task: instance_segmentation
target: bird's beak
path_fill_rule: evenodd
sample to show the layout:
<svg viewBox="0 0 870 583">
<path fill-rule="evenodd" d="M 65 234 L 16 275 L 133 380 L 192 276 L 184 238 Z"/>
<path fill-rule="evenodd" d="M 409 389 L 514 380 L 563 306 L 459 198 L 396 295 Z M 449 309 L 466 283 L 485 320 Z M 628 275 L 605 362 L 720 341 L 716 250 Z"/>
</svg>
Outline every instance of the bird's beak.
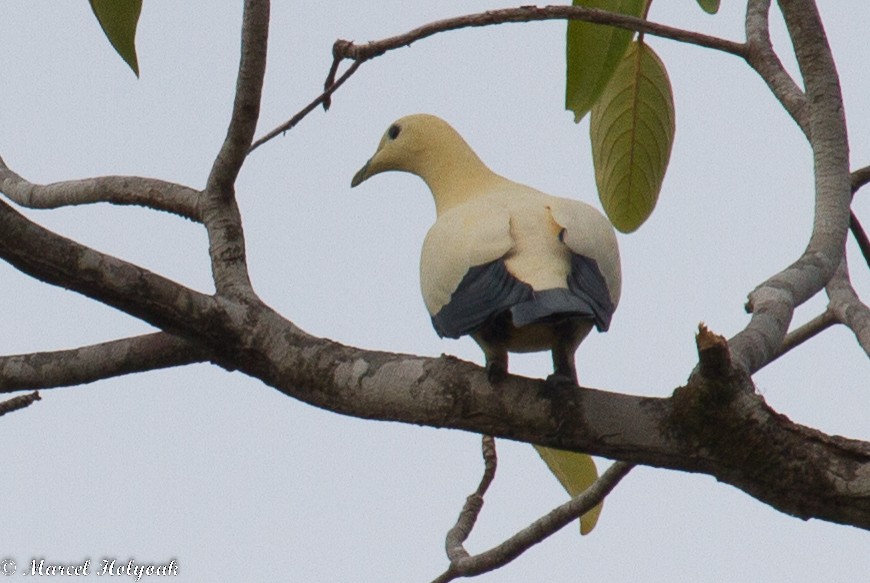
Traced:
<svg viewBox="0 0 870 583">
<path fill-rule="evenodd" d="M 352 188 L 357 186 L 368 178 L 369 178 L 369 173 L 371 162 L 371 158 L 353 177 L 351 183 Z"/>
</svg>

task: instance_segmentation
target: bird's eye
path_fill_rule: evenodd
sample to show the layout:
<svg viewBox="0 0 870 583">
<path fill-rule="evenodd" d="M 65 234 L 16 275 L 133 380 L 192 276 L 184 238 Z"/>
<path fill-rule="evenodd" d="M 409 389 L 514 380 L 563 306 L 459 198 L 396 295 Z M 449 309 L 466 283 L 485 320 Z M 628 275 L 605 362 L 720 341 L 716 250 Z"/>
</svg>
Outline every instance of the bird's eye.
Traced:
<svg viewBox="0 0 870 583">
<path fill-rule="evenodd" d="M 397 137 L 400 133 L 401 129 L 398 125 L 394 124 L 393 123 L 388 130 L 388 137 L 392 140 L 396 139 Z"/>
</svg>

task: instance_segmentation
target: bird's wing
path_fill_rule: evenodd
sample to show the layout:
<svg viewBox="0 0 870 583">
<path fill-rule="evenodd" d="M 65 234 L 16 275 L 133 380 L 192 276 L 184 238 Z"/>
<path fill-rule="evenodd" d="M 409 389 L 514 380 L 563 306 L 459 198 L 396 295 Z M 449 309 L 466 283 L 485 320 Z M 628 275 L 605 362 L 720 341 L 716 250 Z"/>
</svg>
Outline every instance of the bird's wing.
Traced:
<svg viewBox="0 0 870 583">
<path fill-rule="evenodd" d="M 586 301 L 594 312 L 596 326 L 601 330 L 607 330 L 613 313 L 618 303 L 621 291 L 621 274 L 619 254 L 615 233 L 609 221 L 593 207 L 582 202 L 554 197 L 551 207 L 553 218 L 564 229 L 561 235 L 562 240 L 571 252 L 571 268 L 568 278 L 568 288 L 575 295 Z"/>
<path fill-rule="evenodd" d="M 510 214 L 500 205 L 468 203 L 454 208 L 440 216 L 428 233 L 423 244 L 420 269 L 422 294 L 439 336 L 455 338 L 474 331 L 490 316 L 523 300 L 531 293 L 531 288 L 513 277 L 504 266 L 503 258 L 514 247 L 510 231 Z"/>
</svg>

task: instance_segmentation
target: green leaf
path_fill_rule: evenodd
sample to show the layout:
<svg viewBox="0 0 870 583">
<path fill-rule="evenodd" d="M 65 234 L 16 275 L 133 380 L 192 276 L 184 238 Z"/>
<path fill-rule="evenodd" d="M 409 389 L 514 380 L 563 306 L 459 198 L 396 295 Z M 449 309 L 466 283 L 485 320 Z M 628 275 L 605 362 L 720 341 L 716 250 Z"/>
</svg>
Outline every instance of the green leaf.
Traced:
<svg viewBox="0 0 870 583">
<path fill-rule="evenodd" d="M 717 14 L 720 4 L 720 0 L 696 0 L 702 9 L 706 12 L 710 14 Z"/>
<path fill-rule="evenodd" d="M 625 233 L 634 231 L 648 218 L 656 204 L 667 167 L 675 133 L 675 117 L 672 90 L 664 64 L 649 46 L 641 42 L 635 42 L 629 48 L 601 97 L 592 108 L 590 130 L 595 176 L 601 202 L 614 227 Z"/>
<path fill-rule="evenodd" d="M 597 469 L 590 455 L 543 447 L 535 445 L 536 449 L 549 468 L 569 494 L 573 498 L 585 491 L 598 477 Z M 603 504 L 603 502 L 590 510 L 580 518 L 580 533 L 584 535 L 592 531 L 598 520 Z"/>
<path fill-rule="evenodd" d="M 569 20 L 567 26 L 566 53 L 567 60 L 565 109 L 573 111 L 577 123 L 583 118 L 603 91 L 630 43 L 634 32 L 609 26 L 589 23 L 577 20 Z M 606 10 L 639 17 L 643 15 L 648 0 L 573 0 L 573 5 Z"/>
<path fill-rule="evenodd" d="M 90 0 L 91 7 L 110 43 L 138 77 L 139 73 L 138 63 L 135 46 L 135 36 L 142 5 L 142 0 Z"/>
</svg>

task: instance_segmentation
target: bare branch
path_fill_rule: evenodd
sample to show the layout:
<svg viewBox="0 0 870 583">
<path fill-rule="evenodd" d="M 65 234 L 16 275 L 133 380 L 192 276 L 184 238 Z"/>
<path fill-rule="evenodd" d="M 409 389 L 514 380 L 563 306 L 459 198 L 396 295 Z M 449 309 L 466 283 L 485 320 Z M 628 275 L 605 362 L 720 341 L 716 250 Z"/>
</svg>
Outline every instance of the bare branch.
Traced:
<svg viewBox="0 0 870 583">
<path fill-rule="evenodd" d="M 532 547 L 574 521 L 580 516 L 601 502 L 630 471 L 634 466 L 624 462 L 615 462 L 586 491 L 535 521 L 500 544 L 478 555 L 462 557 L 452 561 L 447 571 L 433 581 L 433 583 L 446 583 L 460 577 L 474 576 L 500 568 L 513 560 Z"/>
<path fill-rule="evenodd" d="M 225 140 L 211 170 L 204 193 L 203 219 L 207 229 L 214 282 L 218 295 L 255 298 L 248 271 L 242 222 L 235 198 L 235 181 L 250 149 L 258 121 L 266 65 L 270 4 L 268 0 L 246 0 L 244 7 L 241 54 L 233 110 Z"/>
<path fill-rule="evenodd" d="M 768 364 L 774 361 L 793 349 L 827 329 L 839 321 L 834 312 L 829 308 L 814 318 L 797 328 L 789 332 L 785 337 L 780 348 L 774 355 Z"/>
<path fill-rule="evenodd" d="M 34 391 L 33 393 L 14 397 L 5 401 L 0 402 L 0 416 L 28 407 L 36 401 L 41 400 L 41 398 L 38 392 Z"/>
<path fill-rule="evenodd" d="M 870 308 L 860 300 L 850 281 L 847 263 L 845 259 L 826 286 L 826 290 L 830 300 L 830 310 L 834 312 L 838 320 L 850 328 L 854 333 L 859 344 L 870 357 Z"/>
<path fill-rule="evenodd" d="M 261 145 L 269 141 L 277 136 L 290 130 L 319 105 L 323 104 L 326 108 L 330 102 L 331 95 L 359 68 L 363 61 L 356 61 L 336 80 L 334 80 L 335 69 L 331 69 L 324 92 L 306 106 L 287 121 L 282 124 L 255 141 L 251 146 L 250 150 L 252 151 Z M 333 61 L 336 65 L 339 61 Z"/>
<path fill-rule="evenodd" d="M 189 364 L 206 360 L 207 356 L 203 350 L 191 342 L 163 332 L 150 334 L 66 350 L 0 357 L 0 392 L 7 393 L 25 389 L 42 389 L 78 385 L 121 375 Z"/>
<path fill-rule="evenodd" d="M 495 10 L 449 18 L 429 23 L 400 35 L 363 44 L 356 44 L 350 41 L 338 39 L 333 46 L 333 61 L 324 86 L 324 92 L 289 120 L 272 130 L 253 144 L 251 150 L 291 129 L 320 104 L 328 108 L 332 94 L 357 70 L 362 63 L 392 50 L 400 48 L 436 34 L 464 28 L 549 20 L 578 20 L 609 25 L 722 51 L 746 58 L 748 53 L 746 45 L 725 39 L 655 23 L 646 20 L 611 12 L 578 6 L 557 6 L 544 7 L 528 6 Z M 340 61 L 351 58 L 354 62 L 338 80 L 334 80 Z"/>
<path fill-rule="evenodd" d="M 29 182 L 13 171 L 0 159 L 0 190 L 12 201 L 26 208 L 49 209 L 102 202 L 120 205 L 136 205 L 175 214 L 200 223 L 199 192 L 189 187 L 156 179 L 128 176 L 108 176 L 40 185 Z"/>
<path fill-rule="evenodd" d="M 852 173 L 851 180 L 851 185 L 853 194 L 866 184 L 870 182 L 870 166 L 866 166 Z"/>
<path fill-rule="evenodd" d="M 785 69 L 773 48 L 770 36 L 769 21 L 770 0 L 750 0 L 748 3 L 745 22 L 747 45 L 746 61 L 764 80 L 772 92 L 809 139 L 809 113 L 806 106 L 806 96 Z"/>
<path fill-rule="evenodd" d="M 228 198 L 233 195 L 233 186 L 250 147 L 257 125 L 266 66 L 270 4 L 268 0 L 246 0 L 244 7 L 241 54 L 233 109 L 226 137 L 212 168 L 207 184 L 207 190 L 221 197 Z"/>
<path fill-rule="evenodd" d="M 773 358 L 782 344 L 795 308 L 820 291 L 830 278 L 842 259 L 849 219 L 849 206 L 851 198 L 850 174 L 848 168 L 848 141 L 838 75 L 818 12 L 812 0 L 780 0 L 781 5 L 806 87 L 809 113 L 809 133 L 813 150 L 815 178 L 815 216 L 809 243 L 803 255 L 791 265 L 762 284 L 750 294 L 748 306 L 753 315 L 747 327 L 729 341 L 736 361 L 750 373 L 758 370 Z"/>
<path fill-rule="evenodd" d="M 56 234 L 30 221 L 0 200 L 0 257 L 21 271 L 41 281 L 73 290 L 130 314 L 164 330 L 180 330 L 191 332 L 196 323 L 221 310 L 212 297 L 197 292 L 140 267 L 90 248 Z"/>
<path fill-rule="evenodd" d="M 850 219 L 849 226 L 851 231 L 868 266 L 870 266 L 870 239 L 853 211 L 850 214 Z"/>
<path fill-rule="evenodd" d="M 525 22 L 553 20 L 577 20 L 613 26 L 721 51 L 744 57 L 746 53 L 746 46 L 741 43 L 656 23 L 639 18 L 602 10 L 577 6 L 556 5 L 543 7 L 527 6 L 494 10 L 445 19 L 426 24 L 406 33 L 381 40 L 358 45 L 348 41 L 338 41 L 335 46 L 340 49 L 335 54 L 344 58 L 356 60 L 368 60 L 389 51 L 409 45 L 418 40 L 443 32 L 466 28 Z"/>
<path fill-rule="evenodd" d="M 497 465 L 497 458 L 495 440 L 490 436 L 482 436 L 482 450 L 484 461 L 484 472 L 479 485 L 475 492 L 468 496 L 455 525 L 448 531 L 445 542 L 446 553 L 451 563 L 469 556 L 463 545 L 471 532 L 484 503 L 484 497 L 495 476 Z"/>
</svg>

